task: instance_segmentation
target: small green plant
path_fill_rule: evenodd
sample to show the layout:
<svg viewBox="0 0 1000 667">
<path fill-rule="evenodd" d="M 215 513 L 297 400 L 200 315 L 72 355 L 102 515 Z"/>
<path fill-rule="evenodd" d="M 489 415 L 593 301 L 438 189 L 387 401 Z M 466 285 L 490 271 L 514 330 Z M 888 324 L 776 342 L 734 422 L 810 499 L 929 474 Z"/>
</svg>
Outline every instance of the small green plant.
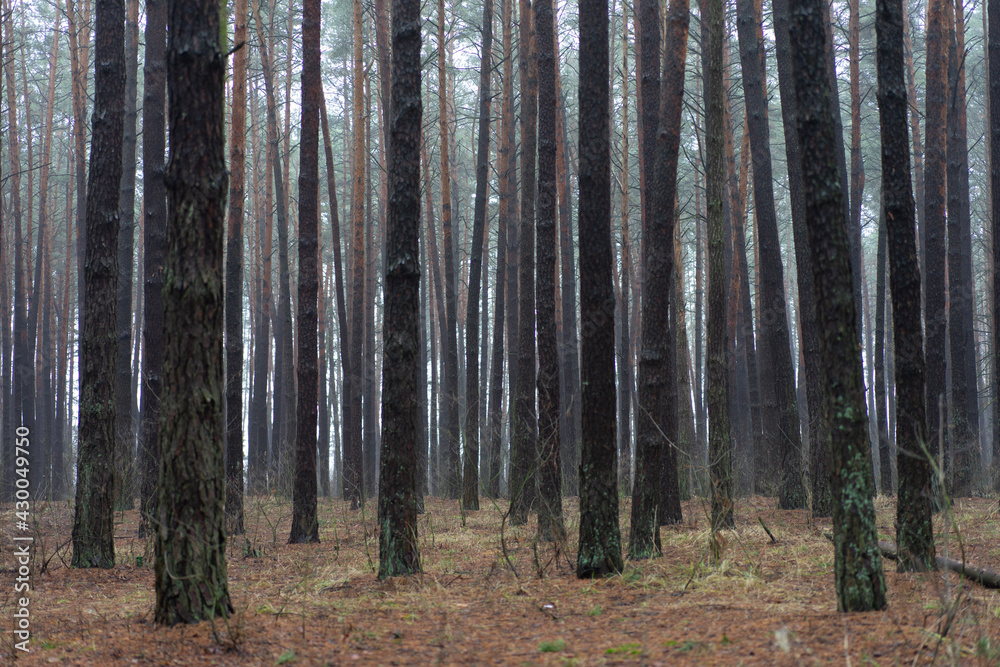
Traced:
<svg viewBox="0 0 1000 667">
<path fill-rule="evenodd" d="M 561 639 L 553 641 L 544 641 L 539 644 L 538 650 L 541 652 L 560 652 L 566 649 L 565 641 Z"/>
<path fill-rule="evenodd" d="M 276 662 L 277 665 L 281 665 L 290 663 L 296 661 L 297 659 L 296 653 L 292 650 L 289 649 L 284 651 L 278 658 Z"/>
<path fill-rule="evenodd" d="M 627 643 L 619 646 L 607 649 L 605 653 L 609 655 L 640 655 L 642 651 L 641 643 Z"/>
<path fill-rule="evenodd" d="M 601 605 L 596 605 L 586 613 L 587 615 L 592 617 L 601 615 L 603 612 Z"/>
</svg>

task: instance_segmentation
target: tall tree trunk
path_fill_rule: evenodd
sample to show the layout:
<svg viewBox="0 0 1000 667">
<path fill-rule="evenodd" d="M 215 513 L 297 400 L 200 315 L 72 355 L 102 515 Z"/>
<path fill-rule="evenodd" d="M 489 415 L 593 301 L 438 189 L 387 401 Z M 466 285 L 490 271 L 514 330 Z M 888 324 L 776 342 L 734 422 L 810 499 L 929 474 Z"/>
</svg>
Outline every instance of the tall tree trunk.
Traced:
<svg viewBox="0 0 1000 667">
<path fill-rule="evenodd" d="M 989 113 L 990 173 L 991 220 L 993 273 L 991 277 L 993 330 L 992 335 L 992 360 L 994 392 L 997 393 L 997 379 L 1000 375 L 1000 325 L 1000 252 L 1000 0 L 988 0 L 988 27 Z M 993 436 L 992 448 L 993 460 L 994 489 L 1000 484 L 1000 410 L 994 405 Z"/>
<path fill-rule="evenodd" d="M 898 571 L 934 569 L 935 561 L 931 519 L 932 501 L 931 467 L 929 459 L 920 453 L 926 438 L 924 370 L 920 313 L 920 278 L 916 260 L 916 242 L 914 236 L 914 211 L 909 164 L 909 143 L 906 124 L 907 98 L 903 77 L 903 0 L 880 0 L 877 6 L 876 24 L 877 38 L 878 98 L 882 131 L 881 151 L 892 304 L 895 386 L 898 394 L 899 426 L 896 432 L 899 499 L 897 503 L 896 526 L 900 557 L 897 562 Z"/>
<path fill-rule="evenodd" d="M 164 178 L 166 82 L 166 42 L 167 0 L 147 0 L 145 35 L 143 123 L 143 206 L 145 219 L 143 235 L 144 347 L 143 361 L 142 422 L 139 445 L 142 486 L 140 496 L 140 536 L 152 534 L 155 529 L 159 467 L 159 410 L 162 387 L 163 339 L 163 309 L 162 294 L 167 210 Z"/>
<path fill-rule="evenodd" d="M 478 143 L 476 157 L 476 190 L 466 331 L 466 392 L 467 418 L 465 424 L 465 448 L 462 505 L 465 510 L 479 510 L 479 504 L 479 367 L 479 295 L 481 284 L 486 216 L 490 135 L 489 122 L 491 96 L 490 87 L 492 63 L 492 0 L 484 0 L 482 57 L 480 71 Z"/>
<path fill-rule="evenodd" d="M 565 536 L 561 497 L 562 490 L 559 423 L 560 403 L 558 344 L 556 326 L 556 246 L 557 226 L 556 116 L 554 0 L 536 0 L 534 10 L 538 84 L 538 194 L 536 215 L 537 249 L 538 254 L 536 291 L 538 362 L 537 382 L 538 402 L 538 536 L 543 541 L 561 541 Z"/>
<path fill-rule="evenodd" d="M 945 6 L 946 0 L 929 0 L 927 7 L 926 104 L 926 158 L 924 203 L 925 215 L 925 257 L 926 273 L 924 299 L 925 311 L 927 435 L 927 452 L 933 461 L 937 460 L 938 431 L 942 428 L 937 407 L 939 399 L 945 396 L 945 381 L 946 307 L 945 296 L 946 166 L 948 74 L 948 13 Z M 910 453 L 918 457 L 926 454 L 919 449 Z M 906 450 L 900 442 L 900 450 Z"/>
<path fill-rule="evenodd" d="M 792 361 L 790 357 L 788 323 L 785 304 L 784 281 L 772 186 L 768 123 L 764 74 L 755 27 L 761 22 L 755 15 L 753 0 L 740 0 L 737 4 L 741 62 L 753 167 L 755 216 L 757 224 L 761 291 L 761 332 L 763 360 L 771 369 L 774 405 L 763 411 L 765 447 L 776 455 L 781 473 L 778 492 L 779 508 L 790 509 L 805 507 L 806 500 L 801 471 L 801 445 Z"/>
<path fill-rule="evenodd" d="M 975 307 L 972 268 L 972 253 L 966 108 L 964 20 L 962 0 L 955 0 L 954 6 L 949 4 L 948 12 L 953 15 L 949 22 L 953 26 L 949 40 L 947 135 L 947 211 L 949 307 L 948 329 L 952 380 L 952 413 L 950 423 L 953 429 L 952 451 L 953 462 L 952 495 L 963 497 L 972 494 L 975 472 L 979 467 L 980 450 L 977 432 L 979 415 L 976 352 L 973 317 Z"/>
<path fill-rule="evenodd" d="M 420 336 L 418 328 L 420 267 L 419 246 L 420 216 L 420 153 L 422 105 L 420 79 L 420 17 L 418 0 L 394 0 L 392 16 L 392 82 L 388 154 L 387 263 L 385 290 L 385 359 L 383 370 L 382 418 L 384 431 L 379 492 L 380 556 L 379 574 L 381 578 L 420 572 L 417 536 L 417 463 L 419 401 L 418 370 Z"/>
<path fill-rule="evenodd" d="M 87 75 L 89 63 L 91 3 L 84 1 L 79 14 L 73 0 L 66 0 L 66 11 L 68 19 L 72 80 L 74 155 L 76 162 L 76 222 L 78 238 L 77 243 L 77 268 L 85 266 L 87 198 L 87 154 L 86 150 L 87 128 L 86 114 L 87 106 Z M 84 281 L 78 279 L 78 308 L 79 330 L 83 327 L 85 304 L 85 290 Z"/>
<path fill-rule="evenodd" d="M 446 310 L 446 342 L 443 346 L 446 379 L 448 390 L 445 394 L 445 439 L 442 463 L 445 487 L 444 495 L 449 498 L 458 498 L 460 490 L 460 447 L 458 391 L 458 364 L 457 287 L 455 275 L 455 246 L 453 236 L 450 145 L 448 123 L 448 89 L 446 73 L 445 20 L 444 0 L 438 0 L 437 10 L 438 22 L 438 86 L 439 110 L 443 244 L 444 262 L 444 290 L 441 294 Z"/>
<path fill-rule="evenodd" d="M 232 611 L 228 590 L 225 555 L 225 497 L 223 400 L 225 389 L 223 362 L 223 251 L 228 180 L 225 161 L 225 60 L 220 42 L 220 11 L 215 0 L 169 0 L 170 37 L 167 54 L 171 160 L 166 175 L 169 214 L 163 295 L 164 315 L 164 377 L 160 432 L 160 479 L 156 551 L 156 622 L 163 624 L 189 623 L 229 615 Z M 183 492 L 197 486 L 199 493 Z"/>
<path fill-rule="evenodd" d="M 134 446 L 132 441 L 131 396 L 132 308 L 134 261 L 136 171 L 134 167 L 136 158 L 137 73 L 138 67 L 138 0 L 128 0 L 126 10 L 125 74 L 126 82 L 123 152 L 123 169 L 120 198 L 118 252 L 117 336 L 118 340 L 116 401 L 117 419 L 115 449 L 115 471 L 116 509 L 122 510 L 133 509 L 135 486 Z"/>
<path fill-rule="evenodd" d="M 788 172 L 798 286 L 800 338 L 803 351 L 806 388 L 809 417 L 811 481 L 813 503 L 812 514 L 817 517 L 831 516 L 833 512 L 829 478 L 830 429 L 825 414 L 822 369 L 819 354 L 819 333 L 816 317 L 815 291 L 806 224 L 805 202 L 803 197 L 802 154 L 796 128 L 797 111 L 792 70 L 789 31 L 790 14 L 788 0 L 774 0 L 774 16 L 776 53 Z"/>
<path fill-rule="evenodd" d="M 228 535 L 243 535 L 243 405 L 242 401 L 244 344 L 243 337 L 243 223 L 244 212 L 247 73 L 247 0 L 238 0 L 235 4 L 235 25 L 234 38 L 232 111 L 229 144 L 230 181 L 225 280 L 226 374 L 226 526 Z"/>
<path fill-rule="evenodd" d="M 649 208 L 645 228 L 645 251 L 643 255 L 644 293 L 642 319 L 642 345 L 639 362 L 639 401 L 636 478 L 632 502 L 632 529 L 629 542 L 629 557 L 633 559 L 653 556 L 660 552 L 659 526 L 682 521 L 678 482 L 676 445 L 677 437 L 676 351 L 669 321 L 670 298 L 674 273 L 674 207 L 677 185 L 677 167 L 689 19 L 688 0 L 673 0 L 668 11 L 666 49 L 660 94 L 657 135 L 649 139 L 655 140 L 655 162 L 647 161 L 646 179 L 652 190 L 646 201 Z M 643 29 L 643 38 L 653 30 Z M 659 25 L 645 21 L 644 26 Z"/>
<path fill-rule="evenodd" d="M 115 391 L 117 268 L 115 261 L 107 262 L 107 256 L 117 257 L 119 196 L 121 183 L 125 93 L 124 46 L 124 2 L 120 0 L 98 0 L 95 30 L 95 59 L 100 65 L 95 72 L 95 109 L 87 197 L 87 252 L 84 275 L 87 307 L 81 337 L 81 380 L 78 469 L 73 536 L 73 567 L 114 567 L 113 494 L 114 490 L 113 463 L 116 424 Z"/>
<path fill-rule="evenodd" d="M 630 408 L 632 389 L 634 385 L 631 340 L 629 329 L 629 293 L 632 251 L 629 236 L 629 131 L 628 111 L 629 105 L 628 76 L 628 6 L 626 2 L 623 6 L 623 18 L 622 113 L 622 147 L 621 188 L 622 192 L 621 215 L 621 251 L 622 275 L 620 283 L 618 305 L 619 334 L 617 343 L 618 399 L 618 434 L 619 484 L 625 494 L 632 494 L 632 441 Z M 654 6 L 658 18 L 658 5 L 649 0 L 645 4 Z M 658 44 L 659 32 L 650 30 L 646 34 L 655 33 Z M 659 80 L 654 71 L 654 77 L 658 89 Z M 641 4 L 638 11 L 642 12 L 644 8 Z M 643 163 L 652 165 L 652 160 Z M 645 41 L 640 44 L 645 47 Z"/>
<path fill-rule="evenodd" d="M 524 525 L 536 497 L 536 485 L 534 472 L 537 462 L 537 416 L 535 411 L 536 357 L 534 262 L 535 239 L 534 228 L 535 206 L 537 123 L 537 71 L 534 19 L 529 0 L 519 0 L 520 27 L 519 66 L 521 86 L 521 167 L 520 226 L 518 252 L 519 285 L 518 348 L 516 378 L 512 391 L 513 427 L 511 451 L 511 520 L 514 525 Z"/>
<path fill-rule="evenodd" d="M 611 205 L 608 22 L 607 3 L 596 0 L 580 0 L 579 145 L 579 232 L 581 280 L 582 426 L 580 521 L 579 547 L 577 557 L 577 577 L 585 578 L 615 574 L 623 570 L 616 484 L 614 385 L 614 297 L 612 281 L 613 263 L 610 234 Z"/>
<path fill-rule="evenodd" d="M 506 124 L 501 127 L 502 142 L 510 153 L 509 166 L 506 175 L 508 196 L 510 200 L 507 224 L 507 260 L 506 275 L 507 283 L 505 291 L 507 374 L 508 386 L 507 399 L 508 431 L 507 448 L 509 468 L 507 474 L 517 476 L 514 472 L 515 392 L 518 365 L 519 311 L 519 234 L 519 212 L 518 175 L 515 159 L 516 148 L 513 83 L 512 17 L 514 0 L 508 0 L 502 9 L 501 23 L 504 27 L 504 99 Z M 512 477 L 507 476 L 508 497 L 510 494 Z"/>
<path fill-rule="evenodd" d="M 318 376 L 317 339 L 319 290 L 318 259 L 319 180 L 318 165 L 319 120 L 321 101 L 320 40 L 321 9 L 320 0 L 305 0 L 303 7 L 302 115 L 300 137 L 299 197 L 298 290 L 296 319 L 298 338 L 296 365 L 298 391 L 292 492 L 293 510 L 289 543 L 319 542 L 317 511 L 317 388 Z"/>
<path fill-rule="evenodd" d="M 919 107 L 916 92 L 913 51 L 908 12 L 908 0 L 904 0 L 902 7 L 902 15 L 904 50 L 904 61 L 906 69 L 906 91 L 912 139 L 916 216 L 918 233 L 917 240 L 917 259 L 921 277 L 921 301 L 925 297 L 926 265 L 925 251 L 926 227 L 924 200 L 924 171 L 923 148 L 921 140 Z"/>
<path fill-rule="evenodd" d="M 580 377 L 579 344 L 577 320 L 577 302 L 576 265 L 571 230 L 571 192 L 565 100 L 561 89 L 560 56 L 557 21 L 554 26 L 555 33 L 556 136 L 556 167 L 559 204 L 559 226 L 561 297 L 561 323 L 562 333 L 560 363 L 561 404 L 567 427 L 561 430 L 563 469 L 563 483 L 568 495 L 577 495 L 579 490 L 580 432 Z"/>
<path fill-rule="evenodd" d="M 832 439 L 831 455 L 836 591 L 840 612 L 884 609 L 886 602 L 885 584 L 877 544 L 874 509 L 871 503 L 866 413 L 861 362 L 858 343 L 849 236 L 843 221 L 843 190 L 836 158 L 835 102 L 829 84 L 826 54 L 828 34 L 824 28 L 824 3 L 820 0 L 805 0 L 792 15 L 789 28 L 798 115 L 797 130 L 803 155 L 834 157 L 823 160 L 803 160 L 803 185 L 816 298 L 817 321 L 820 326 L 820 353 L 827 383 L 827 403 L 830 407 Z"/>
<path fill-rule="evenodd" d="M 706 193 L 708 220 L 709 284 L 707 360 L 707 389 L 709 420 L 709 457 L 711 492 L 711 521 L 713 530 L 734 525 L 733 517 L 731 451 L 727 402 L 727 336 L 725 324 L 726 297 L 725 268 L 723 254 L 724 237 L 723 210 L 724 181 L 723 144 L 723 9 L 721 0 L 705 0 L 702 29 L 703 63 L 705 90 L 707 157 Z"/>
</svg>

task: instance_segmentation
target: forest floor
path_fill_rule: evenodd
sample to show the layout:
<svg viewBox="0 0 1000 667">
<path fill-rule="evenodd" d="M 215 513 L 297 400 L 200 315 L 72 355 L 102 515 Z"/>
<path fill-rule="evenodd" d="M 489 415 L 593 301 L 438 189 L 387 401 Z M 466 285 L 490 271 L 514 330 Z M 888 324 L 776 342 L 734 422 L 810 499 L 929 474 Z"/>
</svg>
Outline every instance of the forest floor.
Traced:
<svg viewBox="0 0 1000 667">
<path fill-rule="evenodd" d="M 138 538 L 136 511 L 116 514 L 116 568 L 107 571 L 69 569 L 71 513 L 68 502 L 34 511 L 37 538 L 31 596 L 31 653 L 20 653 L 11 646 L 16 561 L 11 529 L 1 533 L 0 656 L 29 664 L 114 665 L 262 665 L 429 664 L 568 665 L 658 664 L 863 665 L 960 664 L 1000 665 L 1000 594 L 944 573 L 896 574 L 893 562 L 885 561 L 889 605 L 882 612 L 843 614 L 836 612 L 832 544 L 823 536 L 831 521 L 811 519 L 807 511 L 777 511 L 773 499 L 749 498 L 737 502 L 737 529 L 724 532 L 722 561 L 711 564 L 705 505 L 700 499 L 684 503 L 685 524 L 663 528 L 663 558 L 627 563 L 623 574 L 602 580 L 580 580 L 573 576 L 579 518 L 577 498 L 564 501 L 569 542 L 560 549 L 535 543 L 534 520 L 525 528 L 500 527 L 505 505 L 485 500 L 482 511 L 462 515 L 456 502 L 430 498 L 418 523 L 423 575 L 378 582 L 374 503 L 354 512 L 341 500 L 320 499 L 321 544 L 287 545 L 291 503 L 270 498 L 247 498 L 246 535 L 227 542 L 229 583 L 235 611 L 231 618 L 169 629 L 153 624 L 154 587 L 152 542 Z M 939 552 L 961 560 L 960 543 L 968 562 L 1000 571 L 1000 523 L 995 499 L 964 499 L 954 505 L 955 528 L 945 540 L 945 513 L 934 519 Z M 894 539 L 895 501 L 876 499 L 880 539 Z M 621 506 L 623 541 L 627 538 L 629 502 Z M 14 526 L 13 509 L 3 507 L 3 526 Z M 761 518 L 777 540 L 773 543 L 761 525 Z"/>
</svg>

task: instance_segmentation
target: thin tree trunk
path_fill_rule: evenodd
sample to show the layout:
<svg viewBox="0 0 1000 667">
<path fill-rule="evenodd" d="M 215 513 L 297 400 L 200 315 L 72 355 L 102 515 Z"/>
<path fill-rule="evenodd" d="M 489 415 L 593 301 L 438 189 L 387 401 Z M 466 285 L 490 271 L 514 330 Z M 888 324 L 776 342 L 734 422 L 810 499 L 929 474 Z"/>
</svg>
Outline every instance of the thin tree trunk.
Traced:
<svg viewBox="0 0 1000 667">
<path fill-rule="evenodd" d="M 885 381 L 885 325 L 886 303 L 885 295 L 886 289 L 886 227 L 884 202 L 879 219 L 876 271 L 876 305 L 874 339 L 874 376 L 875 414 L 878 432 L 878 453 L 880 465 L 879 488 L 883 495 L 893 495 L 891 472 L 891 451 L 887 417 L 887 393 Z"/>
</svg>

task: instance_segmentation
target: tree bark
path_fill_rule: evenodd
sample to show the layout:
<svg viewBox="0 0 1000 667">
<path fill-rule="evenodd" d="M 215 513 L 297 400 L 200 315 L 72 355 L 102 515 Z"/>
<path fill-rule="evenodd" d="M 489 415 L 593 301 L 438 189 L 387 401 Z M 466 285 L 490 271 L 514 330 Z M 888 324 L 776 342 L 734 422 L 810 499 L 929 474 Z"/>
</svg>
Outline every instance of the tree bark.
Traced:
<svg viewBox="0 0 1000 667">
<path fill-rule="evenodd" d="M 420 337 L 418 328 L 420 271 L 419 242 L 420 220 L 420 148 L 422 120 L 419 0 L 393 0 L 392 23 L 392 81 L 388 154 L 387 263 L 385 290 L 385 359 L 383 367 L 382 421 L 383 431 L 379 493 L 380 556 L 379 578 L 420 572 L 417 532 L 416 494 L 419 401 L 418 372 Z"/>
<path fill-rule="evenodd" d="M 813 156 L 802 163 L 805 205 L 816 297 L 816 312 L 820 333 L 820 352 L 826 380 L 826 402 L 831 421 L 831 483 L 835 553 L 835 578 L 839 611 L 881 610 L 886 604 L 885 582 L 878 553 L 874 510 L 871 502 L 867 426 L 862 370 L 857 333 L 855 300 L 852 288 L 851 247 L 843 216 L 843 192 L 836 154 L 835 103 L 829 83 L 825 54 L 828 47 L 822 0 L 804 0 L 791 15 L 790 40 L 798 115 L 797 130 L 803 155 Z"/>
<path fill-rule="evenodd" d="M 611 575 L 622 571 L 621 542 L 618 518 L 617 474 L 615 452 L 614 319 L 613 267 L 610 234 L 611 210 L 609 84 L 608 5 L 597 0 L 580 0 L 579 147 L 579 230 L 581 279 L 582 429 L 580 523 L 577 576 L 581 578 Z"/>
<path fill-rule="evenodd" d="M 220 44 L 220 12 L 216 0 L 169 0 L 168 7 L 169 42 L 167 51 L 170 141 L 170 159 L 165 180 L 168 200 L 167 253 L 165 260 L 163 394 L 160 418 L 160 482 L 156 547 L 156 622 L 163 624 L 191 623 L 231 614 L 225 556 L 225 502 L 223 401 L 225 388 L 222 348 L 224 327 L 223 260 L 225 202 L 229 184 L 225 161 L 225 57 Z"/>
<path fill-rule="evenodd" d="M 113 464 L 116 421 L 115 393 L 116 327 L 118 217 L 122 167 L 125 91 L 124 45 L 124 2 L 120 0 L 98 0 L 96 7 L 95 42 L 95 102 L 87 199 L 87 248 L 84 274 L 86 307 L 81 335 L 81 353 L 79 445 L 76 500 L 73 533 L 73 567 L 114 567 L 114 539 L 113 516 L 114 484 Z"/>
</svg>

